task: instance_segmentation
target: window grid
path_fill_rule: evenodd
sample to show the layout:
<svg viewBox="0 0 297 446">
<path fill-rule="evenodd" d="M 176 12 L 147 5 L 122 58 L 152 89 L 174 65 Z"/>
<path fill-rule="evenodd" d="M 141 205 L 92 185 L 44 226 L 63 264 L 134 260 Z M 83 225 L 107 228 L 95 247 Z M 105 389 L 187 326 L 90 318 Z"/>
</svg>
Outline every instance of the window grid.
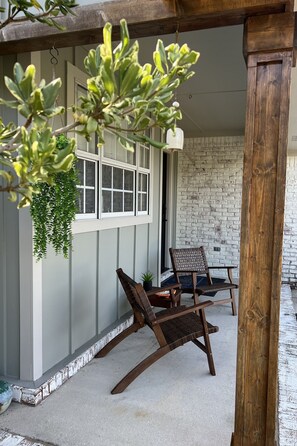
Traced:
<svg viewBox="0 0 297 446">
<path fill-rule="evenodd" d="M 81 167 L 80 172 L 80 184 L 76 185 L 80 193 L 78 206 L 80 211 L 77 215 L 78 218 L 96 218 L 97 216 L 97 171 L 98 167 L 96 162 L 88 159 L 78 158 L 78 163 Z M 88 183 L 87 172 L 87 167 L 88 163 L 90 167 L 90 165 L 94 165 L 94 185 L 86 184 Z M 88 200 L 91 196 L 91 202 L 94 200 L 94 207 L 91 203 L 92 211 L 88 207 Z M 88 191 L 94 191 L 94 194 L 89 194 Z"/>
<path fill-rule="evenodd" d="M 85 151 L 80 148 L 77 152 L 78 158 L 84 161 L 84 173 L 83 184 L 78 185 L 78 189 L 83 191 L 83 213 L 77 214 L 77 218 L 81 219 L 92 218 L 98 219 L 125 216 L 149 215 L 150 181 L 150 169 L 151 161 L 150 157 L 151 151 L 148 147 L 138 144 L 136 144 L 134 156 L 127 155 L 126 162 L 104 156 L 104 149 L 99 151 L 99 154 Z M 95 163 L 96 167 L 95 175 L 96 179 L 95 187 L 87 185 L 86 171 L 85 164 L 89 161 Z M 95 212 L 88 212 L 86 207 L 88 190 L 95 190 Z M 114 172 L 122 170 L 122 186 L 117 188 L 114 182 Z M 104 185 L 104 168 L 110 166 L 111 171 L 110 186 Z M 132 189 L 125 187 L 125 175 L 130 172 L 133 174 Z M 112 153 L 112 148 L 110 149 L 108 153 Z"/>
<path fill-rule="evenodd" d="M 135 176 L 134 171 L 103 163 L 102 164 L 102 184 L 101 189 L 102 191 L 101 216 L 104 217 L 116 216 L 127 215 L 135 215 Z M 110 188 L 103 185 L 104 177 L 103 179 L 104 170 L 109 167 L 111 173 L 110 182 Z M 121 171 L 122 181 L 122 187 L 115 187 L 115 177 L 114 175 L 115 171 Z M 125 181 L 128 173 L 132 173 L 132 184 L 130 189 L 125 187 Z M 124 200 L 131 195 L 132 199 L 132 209 L 127 209 L 127 204 Z M 121 210 L 116 208 L 118 203 L 115 204 L 115 196 L 121 196 Z M 105 206 L 106 204 L 104 197 L 105 195 L 106 199 L 109 195 L 110 199 L 110 207 L 108 211 Z"/>
</svg>

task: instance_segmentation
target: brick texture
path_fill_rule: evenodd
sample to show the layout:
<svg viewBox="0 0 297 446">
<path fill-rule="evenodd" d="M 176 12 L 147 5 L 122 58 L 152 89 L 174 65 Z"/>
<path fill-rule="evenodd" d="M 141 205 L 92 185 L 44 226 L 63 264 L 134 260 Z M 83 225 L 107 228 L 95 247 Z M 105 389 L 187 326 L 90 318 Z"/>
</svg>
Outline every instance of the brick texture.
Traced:
<svg viewBox="0 0 297 446">
<path fill-rule="evenodd" d="M 287 282 L 297 282 L 297 157 L 290 156 L 288 157 L 287 168 L 286 193 L 285 220 L 284 231 L 283 254 L 283 280 Z"/>
<path fill-rule="evenodd" d="M 177 214 L 176 247 L 198 246 L 203 245 L 210 265 L 239 265 L 241 201 L 243 156 L 244 138 L 240 136 L 234 137 L 219 137 L 186 139 L 184 150 L 178 156 Z M 283 281 L 297 281 L 297 207 L 297 157 L 288 157 L 286 205 L 283 262 Z M 234 271 L 234 275 L 238 277 L 239 269 Z M 218 271 L 216 275 L 220 275 Z"/>
</svg>

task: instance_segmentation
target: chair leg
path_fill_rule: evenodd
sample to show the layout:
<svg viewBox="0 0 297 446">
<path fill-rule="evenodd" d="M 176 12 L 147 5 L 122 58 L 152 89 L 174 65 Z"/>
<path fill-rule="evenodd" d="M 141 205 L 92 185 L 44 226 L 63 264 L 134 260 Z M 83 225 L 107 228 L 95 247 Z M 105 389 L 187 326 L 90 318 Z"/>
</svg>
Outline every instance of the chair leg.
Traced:
<svg viewBox="0 0 297 446">
<path fill-rule="evenodd" d="M 138 331 L 142 326 L 139 322 L 134 322 L 134 323 L 122 332 L 120 333 L 103 347 L 95 356 L 95 358 L 99 358 L 104 357 L 108 353 L 117 345 L 123 340 L 131 334 Z"/>
<path fill-rule="evenodd" d="M 232 308 L 232 312 L 233 316 L 236 316 L 237 314 L 236 302 L 235 297 L 234 289 L 230 289 L 231 304 Z"/>
<path fill-rule="evenodd" d="M 169 352 L 170 352 L 170 348 L 167 346 L 160 348 L 146 358 L 142 361 L 125 376 L 111 391 L 112 394 L 117 394 L 122 392 L 145 370 L 159 359 Z"/>
<path fill-rule="evenodd" d="M 203 327 L 203 335 L 204 339 L 205 351 L 207 356 L 210 374 L 213 376 L 217 375 L 216 374 L 213 358 L 212 352 L 207 323 L 206 321 L 205 314 L 204 310 L 200 310 L 200 316 Z"/>
</svg>

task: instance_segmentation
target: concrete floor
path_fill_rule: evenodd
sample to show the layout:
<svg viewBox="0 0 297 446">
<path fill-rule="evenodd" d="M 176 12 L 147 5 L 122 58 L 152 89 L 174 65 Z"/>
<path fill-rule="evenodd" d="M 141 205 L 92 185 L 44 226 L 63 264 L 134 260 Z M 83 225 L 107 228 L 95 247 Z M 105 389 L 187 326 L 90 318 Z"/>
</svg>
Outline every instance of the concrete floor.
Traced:
<svg viewBox="0 0 297 446">
<path fill-rule="evenodd" d="M 132 335 L 120 344 L 104 358 L 92 361 L 37 407 L 33 407 L 12 403 L 8 410 L 0 416 L 0 429 L 59 446 L 225 446 L 229 446 L 233 429 L 237 325 L 237 317 L 231 316 L 231 305 L 213 307 L 207 310 L 207 319 L 212 323 L 219 326 L 220 332 L 210 335 L 217 375 L 214 377 L 209 374 L 206 355 L 192 343 L 176 349 L 158 361 L 135 380 L 121 395 L 111 395 L 110 391 L 119 380 L 143 358 L 153 351 L 157 344 L 150 330 L 146 328 Z M 11 443 L 3 441 L 6 446 L 31 443 Z"/>
</svg>

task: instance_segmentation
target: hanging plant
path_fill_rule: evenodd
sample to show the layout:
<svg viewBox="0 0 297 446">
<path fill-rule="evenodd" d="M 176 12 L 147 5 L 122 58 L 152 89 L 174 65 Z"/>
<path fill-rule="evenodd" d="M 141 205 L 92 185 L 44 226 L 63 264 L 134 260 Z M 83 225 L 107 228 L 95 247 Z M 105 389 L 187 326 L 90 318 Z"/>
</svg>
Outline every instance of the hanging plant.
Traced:
<svg viewBox="0 0 297 446">
<path fill-rule="evenodd" d="M 47 252 L 47 245 L 51 244 L 55 250 L 56 254 L 63 253 L 64 257 L 68 259 L 69 251 L 72 246 L 72 223 L 77 212 L 77 207 L 78 189 L 77 191 L 78 177 L 75 158 L 72 167 L 69 171 L 55 174 L 55 185 L 50 185 L 46 183 L 40 183 L 37 185 L 38 193 L 33 195 L 30 211 L 34 226 L 33 247 L 33 255 L 39 260 L 45 257 Z M 57 147 L 60 151 L 69 145 L 69 139 L 63 135 L 57 136 Z"/>
</svg>

